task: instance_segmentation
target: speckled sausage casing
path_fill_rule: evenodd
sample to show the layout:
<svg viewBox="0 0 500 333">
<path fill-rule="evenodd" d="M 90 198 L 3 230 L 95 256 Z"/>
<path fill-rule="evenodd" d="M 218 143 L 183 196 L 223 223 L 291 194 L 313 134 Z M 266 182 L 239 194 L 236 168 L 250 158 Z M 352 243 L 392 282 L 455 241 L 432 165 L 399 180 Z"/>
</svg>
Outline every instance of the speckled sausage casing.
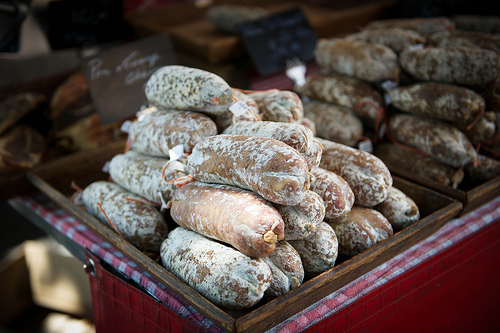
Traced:
<svg viewBox="0 0 500 333">
<path fill-rule="evenodd" d="M 338 255 L 338 239 L 332 227 L 325 222 L 321 222 L 310 236 L 301 240 L 288 241 L 297 251 L 300 255 L 304 267 L 305 275 L 310 278 L 318 275 L 326 271 L 334 266 Z"/>
<path fill-rule="evenodd" d="M 324 147 L 323 156 L 320 165 L 321 168 L 334 172 L 345 180 L 349 185 L 355 196 L 355 204 L 365 206 L 373 206 L 385 200 L 388 189 L 392 186 L 393 180 L 389 170 L 382 160 L 375 156 L 367 152 L 338 143 L 326 140 L 319 139 Z"/>
<path fill-rule="evenodd" d="M 99 203 L 113 225 L 125 238 L 129 242 L 148 255 L 154 255 L 159 253 L 161 244 L 167 236 L 169 230 L 165 221 L 161 214 L 154 206 L 144 203 L 144 199 L 125 190 L 118 185 L 107 181 L 96 181 L 87 186 L 82 193 L 82 199 L 89 213 L 107 226 L 111 227 L 106 218 L 100 209 L 97 203 Z M 139 201 L 133 201 L 127 200 L 128 197 Z"/>
<path fill-rule="evenodd" d="M 265 291 L 269 286 L 272 273 L 268 265 L 261 259 L 253 259 L 230 247 L 207 238 L 195 232 L 177 227 L 169 235 L 161 245 L 161 257 L 163 265 L 166 269 L 218 306 L 225 309 L 238 310 L 249 308 L 262 299 Z"/>
<path fill-rule="evenodd" d="M 281 122 L 299 122 L 303 117 L 303 106 L 300 97 L 294 92 L 285 90 L 271 89 L 272 90 L 258 91 L 243 91 L 249 96 L 258 104 L 261 118 L 263 120 Z"/>
<path fill-rule="evenodd" d="M 151 113 L 133 122 L 130 128 L 129 139 L 133 148 L 145 154 L 154 156 L 169 157 L 169 150 L 178 145 L 182 145 L 185 153 L 190 153 L 194 145 L 205 137 L 217 134 L 217 128 L 214 122 L 207 116 L 196 112 L 184 111 L 169 111 L 164 110 Z"/>
<path fill-rule="evenodd" d="M 410 171 L 415 174 L 420 176 L 440 183 L 455 188 L 463 181 L 464 174 L 462 169 L 456 168 L 438 161 L 430 157 L 424 157 L 409 150 L 403 148 L 393 143 L 382 143 L 375 146 L 374 154 L 383 160 L 387 165 L 394 165 L 400 168 Z"/>
<path fill-rule="evenodd" d="M 295 205 L 302 201 L 310 185 L 311 176 L 306 160 L 297 150 L 276 139 L 241 135 L 222 134 L 205 138 L 196 145 L 191 154 L 187 157 L 186 170 L 192 177 L 203 182 L 234 185 L 246 189 L 252 190 L 271 202 L 284 205 Z"/>
<path fill-rule="evenodd" d="M 288 242 L 283 240 L 276 244 L 276 249 L 268 256 L 262 259 L 268 264 L 272 272 L 272 275 L 270 287 L 265 291 L 264 298 L 267 299 L 272 299 L 280 296 L 296 288 L 302 284 L 305 274 L 301 258 L 299 254 Z"/>
<path fill-rule="evenodd" d="M 379 212 L 373 208 L 354 206 L 350 212 L 333 219 L 325 219 L 325 222 L 329 224 L 334 230 L 337 236 L 339 245 L 339 254 L 351 257 L 356 255 L 364 251 L 373 246 L 378 242 L 388 238 L 393 235 L 393 230 L 388 220 Z"/>
<path fill-rule="evenodd" d="M 333 104 L 316 100 L 311 100 L 304 103 L 304 109 L 305 117 L 309 119 L 315 123 L 316 130 L 316 134 L 318 137 L 352 146 L 356 145 L 362 137 L 363 133 L 363 124 L 360 118 L 353 110 L 348 107 Z"/>
<path fill-rule="evenodd" d="M 459 167 L 469 162 L 474 162 L 477 158 L 477 154 L 473 146 L 463 132 L 459 130 L 454 126 L 439 120 L 426 118 L 409 114 L 395 114 L 389 119 L 388 126 L 388 131 L 393 139 L 401 143 L 414 148 L 429 155 L 438 161 L 455 167 Z"/>
<path fill-rule="evenodd" d="M 284 238 L 284 223 L 280 214 L 271 204 L 255 193 L 231 185 L 209 184 L 195 181 L 180 187 L 174 194 L 171 204 L 170 213 L 174 221 L 183 228 L 195 231 L 207 237 L 230 244 L 246 255 L 257 258 L 265 257 L 274 251 L 276 242 Z"/>
<path fill-rule="evenodd" d="M 415 50 L 405 49 L 400 55 L 400 63 L 402 68 L 415 78 L 422 81 L 434 81 L 469 86 L 481 85 L 492 81 L 498 77 L 500 72 L 500 58 L 494 51 L 461 47 L 432 47 Z"/>
<path fill-rule="evenodd" d="M 485 102 L 483 97 L 479 94 L 470 89 L 457 85 L 429 82 L 425 83 L 418 83 L 407 86 L 398 87 L 387 92 L 393 106 L 402 111 L 454 122 L 466 122 L 471 120 L 485 110 Z"/>
<path fill-rule="evenodd" d="M 330 39 L 322 39 L 318 40 L 314 53 L 316 61 L 322 68 L 346 75 L 355 77 L 370 82 L 376 82 L 384 80 L 395 80 L 399 76 L 400 70 L 397 54 L 389 48 L 383 45 L 374 43 L 369 43 L 361 41 L 351 41 L 339 38 L 334 38 Z"/>
<path fill-rule="evenodd" d="M 358 115 L 375 121 L 380 115 L 380 111 L 384 106 L 384 101 L 381 94 L 371 85 L 366 82 L 356 78 L 344 75 L 333 73 L 315 73 L 307 77 L 306 82 L 301 91 L 302 95 L 313 99 L 351 108 Z"/>
<path fill-rule="evenodd" d="M 353 191 L 345 180 L 334 172 L 326 170 L 320 167 L 318 167 L 311 170 L 315 178 L 311 183 L 311 190 L 320 195 L 323 200 L 325 207 L 325 218 L 333 218 L 349 212 L 354 204 L 355 198 Z"/>
<path fill-rule="evenodd" d="M 221 112 L 225 112 L 234 101 L 231 87 L 220 77 L 213 73 L 199 69 L 177 65 L 163 66 L 151 76 L 147 82 L 145 88 L 146 97 L 149 102 L 158 107 L 162 107 L 168 109 L 212 111 L 216 113 Z"/>
<path fill-rule="evenodd" d="M 275 139 L 285 143 L 291 147 L 296 149 L 306 160 L 310 169 L 318 165 L 321 159 L 322 147 L 315 138 L 311 130 L 303 125 L 295 123 L 287 123 L 267 121 L 261 121 L 259 122 L 240 122 L 232 125 L 224 130 L 223 134 L 228 134 L 254 136 L 266 137 Z"/>
<path fill-rule="evenodd" d="M 420 219 L 420 211 L 414 200 L 400 190 L 393 186 L 389 190 L 388 197 L 380 204 L 375 206 L 374 208 L 387 218 L 394 231 L 403 229 L 416 222 Z"/>
<path fill-rule="evenodd" d="M 408 29 L 394 27 L 391 28 L 365 29 L 359 32 L 350 34 L 344 38 L 348 40 L 361 40 L 366 42 L 382 44 L 392 49 L 395 53 L 399 53 L 404 49 L 413 45 L 426 43 L 425 38 L 416 31 Z"/>
<path fill-rule="evenodd" d="M 430 34 L 441 31 L 446 30 L 454 30 L 455 25 L 449 18 L 443 17 L 435 17 L 431 18 L 399 18 L 389 19 L 375 20 L 370 22 L 364 26 L 364 29 L 398 28 L 410 29 L 417 32 L 421 34 Z"/>
<path fill-rule="evenodd" d="M 167 181 L 178 179 L 187 175 L 184 169 L 184 164 L 178 161 L 174 161 L 170 162 L 162 178 L 162 171 L 169 160 L 165 158 L 155 157 L 145 155 L 133 150 L 130 150 L 124 154 L 118 154 L 113 157 L 109 164 L 109 172 L 113 181 L 129 191 L 159 205 L 163 202 L 168 202 L 172 197 L 176 189 L 176 184 L 172 183 L 167 183 Z"/>
<path fill-rule="evenodd" d="M 475 31 L 457 30 L 452 31 L 443 31 L 432 34 L 428 39 L 429 44 L 439 47 L 450 46 L 467 47 L 485 49 L 491 50 L 500 53 L 500 37 L 490 34 Z"/>
<path fill-rule="evenodd" d="M 275 205 L 275 207 L 283 218 L 284 222 L 284 240 L 293 240 L 306 238 L 325 217 L 325 205 L 319 194 L 309 190 L 302 201 L 295 206 L 291 206 Z"/>
</svg>

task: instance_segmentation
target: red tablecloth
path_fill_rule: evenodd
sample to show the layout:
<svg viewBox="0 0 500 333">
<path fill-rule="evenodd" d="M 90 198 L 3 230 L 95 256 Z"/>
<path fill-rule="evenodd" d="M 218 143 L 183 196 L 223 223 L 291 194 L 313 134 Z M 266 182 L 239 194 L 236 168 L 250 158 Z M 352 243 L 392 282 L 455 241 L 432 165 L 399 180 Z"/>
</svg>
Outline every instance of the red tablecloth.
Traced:
<svg viewBox="0 0 500 333">
<path fill-rule="evenodd" d="M 468 332 L 473 328 L 482 328 L 481 332 L 489 331 L 493 327 L 500 327 L 499 317 L 500 313 L 497 301 L 500 297 L 500 284 L 496 282 L 500 273 L 497 257 L 500 253 L 500 197 L 492 201 L 462 217 L 452 220 L 433 235 L 318 302 L 273 328 L 269 332 L 325 331 L 370 331 L 398 331 L 402 328 L 416 327 L 415 331 L 422 331 L 432 321 L 441 333 L 458 325 L 450 325 L 453 321 L 461 325 L 470 321 L 463 317 L 469 315 L 472 321 L 469 326 L 465 325 L 458 331 Z M 53 203 L 41 192 L 19 197 L 23 203 L 56 229 L 81 246 L 88 249 L 91 254 L 107 263 L 142 287 L 156 299 L 151 302 L 161 302 L 172 314 L 201 329 L 213 332 L 223 331 L 195 309 L 179 300 L 176 296 L 125 256 Z M 453 305 L 448 308 L 435 308 L 440 301 Z M 122 317 L 122 324 L 131 319 Z M 118 292 L 111 297 L 121 297 Z M 162 327 L 151 321 L 155 327 Z M 161 317 L 157 312 L 157 320 Z M 481 318 L 481 322 L 473 322 Z"/>
</svg>

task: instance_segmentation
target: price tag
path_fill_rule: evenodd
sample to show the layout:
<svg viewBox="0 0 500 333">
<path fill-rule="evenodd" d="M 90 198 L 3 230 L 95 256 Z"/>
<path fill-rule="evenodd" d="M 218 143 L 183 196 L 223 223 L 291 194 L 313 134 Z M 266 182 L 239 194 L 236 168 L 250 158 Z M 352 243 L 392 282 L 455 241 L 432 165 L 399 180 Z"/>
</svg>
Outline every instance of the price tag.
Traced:
<svg viewBox="0 0 500 333">
<path fill-rule="evenodd" d="M 242 101 L 238 101 L 230 106 L 229 109 L 235 116 L 240 116 L 244 114 L 250 110 L 250 109 L 248 105 Z"/>
<path fill-rule="evenodd" d="M 168 209 L 168 203 L 166 203 L 163 196 L 161 192 L 158 192 L 159 198 L 160 196 L 161 205 L 160 210 L 162 210 L 162 211 L 166 209 Z"/>
<path fill-rule="evenodd" d="M 386 80 L 381 84 L 383 89 L 386 91 L 389 91 L 398 87 L 398 84 L 394 81 L 390 80 Z"/>
<path fill-rule="evenodd" d="M 184 153 L 182 144 L 181 144 L 179 145 L 178 145 L 169 150 L 169 157 L 171 161 L 173 161 L 179 159 Z"/>
<path fill-rule="evenodd" d="M 129 134 L 131 125 L 132 125 L 132 121 L 128 120 L 126 120 L 122 125 L 120 129 L 123 132 Z"/>
<path fill-rule="evenodd" d="M 110 163 L 111 162 L 107 161 L 102 168 L 102 172 L 107 173 L 109 173 L 109 169 Z"/>
<path fill-rule="evenodd" d="M 372 153 L 373 151 L 373 145 L 371 141 L 372 140 L 367 139 L 365 140 L 363 140 L 358 143 L 358 149 L 359 149 L 366 152 Z"/>
<path fill-rule="evenodd" d="M 408 50 L 412 51 L 419 50 L 423 49 L 425 46 L 424 44 L 416 44 L 414 45 L 410 45 L 408 48 Z"/>
<path fill-rule="evenodd" d="M 161 34 L 133 42 L 102 52 L 94 57 L 83 60 L 82 67 L 90 93 L 102 124 L 107 124 L 134 116 L 141 105 L 145 105 L 147 101 L 144 91 L 144 85 L 153 73 L 163 66 L 176 64 L 176 57 L 170 39 L 167 35 Z"/>
<path fill-rule="evenodd" d="M 269 75 L 286 69 L 286 61 L 295 58 L 305 62 L 313 59 L 317 39 L 317 35 L 310 25 L 300 8 L 296 8 L 264 17 L 260 19 L 249 22 L 242 23 L 238 27 L 241 39 L 253 63 L 260 75 Z"/>
</svg>

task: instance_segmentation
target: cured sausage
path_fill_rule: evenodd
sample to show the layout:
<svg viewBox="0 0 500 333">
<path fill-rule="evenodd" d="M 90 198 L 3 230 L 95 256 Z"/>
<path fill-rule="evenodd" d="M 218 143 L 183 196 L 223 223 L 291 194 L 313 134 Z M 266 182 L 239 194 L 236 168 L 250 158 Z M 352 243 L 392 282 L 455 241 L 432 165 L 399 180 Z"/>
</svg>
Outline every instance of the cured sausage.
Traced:
<svg viewBox="0 0 500 333">
<path fill-rule="evenodd" d="M 303 200 L 305 193 L 309 188 L 312 175 L 305 159 L 297 150 L 276 139 L 241 135 L 220 134 L 215 136 L 208 137 L 199 142 L 187 158 L 186 171 L 195 179 L 203 182 L 233 185 L 256 192 L 264 198 L 274 203 L 291 206 L 296 205 Z"/>
<path fill-rule="evenodd" d="M 453 167 L 444 163 L 439 162 L 428 156 L 422 156 L 414 152 L 401 147 L 393 143 L 383 143 L 375 146 L 374 154 L 381 159 L 391 168 L 394 166 L 411 172 L 422 177 L 432 180 L 453 188 L 457 188 L 459 184 L 463 181 L 464 173 L 462 169 Z"/>
<path fill-rule="evenodd" d="M 172 219 L 181 227 L 195 231 L 207 237 L 230 244 L 243 253 L 254 258 L 265 257 L 274 251 L 276 242 L 284 238 L 284 223 L 280 214 L 271 204 L 255 193 L 234 186 L 217 184 L 211 184 L 195 181 L 177 188 L 171 201 L 170 212 Z"/>
<path fill-rule="evenodd" d="M 475 149 L 463 132 L 459 130 L 454 126 L 439 120 L 426 118 L 414 115 L 401 113 L 394 115 L 389 119 L 388 128 L 388 132 L 392 138 L 400 143 L 414 148 L 432 157 L 438 161 L 455 167 L 459 167 L 470 162 L 474 162 L 477 158 L 477 154 Z"/>
<path fill-rule="evenodd" d="M 400 53 L 400 64 L 403 69 L 419 81 L 436 81 L 467 86 L 473 86 L 485 84 L 496 79 L 499 75 L 500 71 L 500 60 L 499 55 L 495 52 L 490 50 L 469 48 L 465 47 L 429 47 L 415 50 L 407 49 Z"/>
<path fill-rule="evenodd" d="M 418 207 L 412 198 L 411 198 L 402 191 L 393 186 L 389 190 L 388 196 L 385 201 L 372 208 L 378 211 L 387 218 L 393 229 L 395 231 L 401 230 L 414 223 L 420 219 L 420 212 Z"/>
<path fill-rule="evenodd" d="M 385 80 L 395 80 L 398 78 L 400 71 L 397 54 L 389 48 L 383 45 L 374 43 L 369 43 L 361 41 L 351 41 L 341 38 L 323 39 L 318 40 L 314 52 L 315 60 L 322 68 L 342 74 L 355 77 L 370 82 L 377 82 Z"/>
<path fill-rule="evenodd" d="M 355 198 L 354 193 L 346 181 L 335 173 L 319 167 L 312 169 L 314 179 L 311 183 L 311 190 L 319 194 L 323 200 L 325 207 L 325 218 L 333 218 L 349 212 L 354 204 Z"/>
<path fill-rule="evenodd" d="M 301 240 L 292 240 L 288 242 L 297 250 L 300 255 L 306 276 L 311 278 L 320 274 L 326 271 L 334 266 L 338 256 L 338 239 L 332 227 L 325 222 L 321 222 L 314 231 L 313 233 L 306 238 Z"/>
<path fill-rule="evenodd" d="M 262 120 L 281 122 L 299 122 L 303 117 L 303 107 L 301 99 L 295 92 L 285 90 L 271 89 L 270 90 L 260 91 L 242 91 L 254 100 L 258 104 L 260 112 L 260 116 Z"/>
<path fill-rule="evenodd" d="M 364 29 L 398 28 L 409 29 L 417 32 L 421 34 L 431 34 L 440 31 L 450 31 L 455 29 L 455 23 L 447 17 L 434 17 L 430 18 L 420 17 L 415 18 L 398 18 L 388 19 L 374 20 L 365 25 Z"/>
<path fill-rule="evenodd" d="M 224 130 L 223 134 L 245 135 L 250 136 L 257 136 L 275 139 L 285 143 L 296 150 L 304 156 L 310 169 L 318 165 L 321 157 L 322 147 L 315 138 L 311 130 L 304 126 L 296 123 L 286 123 L 267 121 L 262 121 L 258 122 L 240 122 L 232 125 Z"/>
<path fill-rule="evenodd" d="M 426 39 L 418 32 L 414 30 L 397 27 L 387 27 L 389 28 L 366 29 L 359 32 L 350 34 L 344 38 L 348 40 L 359 40 L 372 43 L 376 43 L 384 45 L 388 47 L 398 54 L 404 49 L 413 45 L 422 44 L 426 42 Z"/>
<path fill-rule="evenodd" d="M 269 300 L 280 296 L 296 288 L 302 284 L 305 274 L 301 258 L 299 254 L 288 242 L 283 240 L 276 244 L 276 249 L 268 256 L 262 259 L 269 265 L 272 272 L 271 282 L 269 287 L 264 294 L 264 298 Z"/>
<path fill-rule="evenodd" d="M 124 154 L 118 154 L 113 157 L 109 164 L 109 172 L 113 181 L 129 191 L 159 205 L 167 202 L 172 199 L 174 193 L 177 187 L 175 182 L 168 182 L 187 176 L 184 168 L 184 164 L 179 161 L 170 161 L 165 158 L 155 157 L 144 155 L 134 150 L 130 150 Z"/>
<path fill-rule="evenodd" d="M 325 205 L 320 195 L 310 190 L 307 191 L 303 201 L 295 206 L 274 205 L 284 220 L 284 240 L 305 239 L 325 217 Z"/>
<path fill-rule="evenodd" d="M 305 117 L 309 119 L 315 123 L 316 131 L 316 136 L 332 141 L 337 142 L 351 146 L 355 146 L 363 136 L 363 125 L 358 115 L 351 109 L 347 107 L 333 104 L 316 100 L 311 100 L 304 103 Z"/>
<path fill-rule="evenodd" d="M 325 219 L 325 222 L 331 226 L 337 236 L 339 245 L 339 254 L 349 257 L 354 256 L 368 249 L 377 243 L 388 238 L 393 235 L 393 230 L 391 225 L 387 219 L 379 212 L 373 208 L 357 206 L 354 206 L 350 212 L 333 219 Z"/>
<path fill-rule="evenodd" d="M 217 128 L 215 123 L 207 116 L 196 112 L 187 111 L 165 110 L 158 110 L 134 121 L 130 126 L 129 139 L 131 146 L 136 150 L 148 155 L 164 157 L 169 157 L 169 150 L 178 145 L 182 145 L 184 153 L 190 153 L 195 144 L 205 137 L 217 134 Z"/>
<path fill-rule="evenodd" d="M 159 254 L 161 244 L 168 234 L 168 227 L 162 214 L 153 206 L 144 202 L 144 199 L 127 191 L 116 184 L 106 181 L 97 181 L 88 185 L 83 191 L 81 196 L 82 200 L 90 214 L 95 217 L 105 225 L 115 230 L 129 242 L 147 255 L 153 257 Z"/>
<path fill-rule="evenodd" d="M 468 123 L 485 111 L 485 103 L 484 99 L 481 95 L 470 89 L 457 85 L 432 82 L 423 82 L 405 86 L 397 87 L 387 92 L 390 99 L 391 105 L 402 111 L 453 122 L 457 122 Z"/>
<path fill-rule="evenodd" d="M 234 310 L 240 310 L 249 308 L 261 300 L 265 292 L 270 285 L 270 281 L 272 274 L 268 265 L 261 259 L 251 258 L 230 247 L 205 237 L 195 232 L 178 227 L 172 230 L 161 246 L 161 258 L 163 266 L 169 271 L 218 306 L 225 309 Z"/>
<path fill-rule="evenodd" d="M 354 111 L 357 115 L 374 121 L 381 118 L 381 110 L 384 106 L 384 101 L 382 95 L 370 84 L 354 77 L 332 73 L 325 73 L 315 73 L 307 77 L 306 82 L 301 91 L 301 94 L 312 99 L 331 103 L 342 106 L 348 107 Z"/>
<path fill-rule="evenodd" d="M 159 108 L 197 111 L 202 110 L 207 112 L 218 113 L 226 112 L 230 106 L 234 103 L 234 98 L 231 87 L 219 76 L 215 74 L 204 70 L 178 65 L 169 65 L 161 68 L 151 75 L 146 83 L 145 90 L 146 97 L 149 102 Z"/>
<path fill-rule="evenodd" d="M 319 167 L 333 172 L 341 177 L 348 183 L 354 194 L 355 198 L 355 204 L 363 206 L 373 206 L 385 200 L 388 189 L 392 186 L 393 180 L 389 170 L 382 160 L 375 156 L 367 152 L 341 144 L 322 139 L 319 139 L 324 147 L 323 156 Z"/>
</svg>

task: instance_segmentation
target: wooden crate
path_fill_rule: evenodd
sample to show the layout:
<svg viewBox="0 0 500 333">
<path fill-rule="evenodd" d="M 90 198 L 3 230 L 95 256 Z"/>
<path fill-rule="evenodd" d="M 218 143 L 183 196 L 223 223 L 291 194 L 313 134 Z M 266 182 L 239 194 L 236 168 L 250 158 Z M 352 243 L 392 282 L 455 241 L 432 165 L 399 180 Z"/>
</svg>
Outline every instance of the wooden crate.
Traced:
<svg viewBox="0 0 500 333">
<path fill-rule="evenodd" d="M 228 332 L 262 332 L 291 317 L 307 307 L 356 279 L 434 233 L 462 210 L 462 204 L 458 201 L 442 194 L 398 177 L 394 177 L 394 185 L 412 197 L 420 208 L 421 220 L 360 254 L 337 265 L 326 272 L 306 281 L 298 288 L 267 303 L 260 304 L 249 310 L 236 313 L 225 311 L 216 306 L 154 261 L 146 256 L 112 230 L 106 227 L 69 199 L 74 191 L 70 185 L 73 180 L 82 188 L 97 180 L 108 179 L 108 175 L 101 170 L 106 161 L 110 160 L 114 155 L 123 151 L 125 142 L 116 142 L 93 150 L 77 153 L 68 157 L 59 159 L 33 169 L 27 175 L 29 180 L 38 188 L 64 209 L 142 268 L 213 322 Z"/>
</svg>

